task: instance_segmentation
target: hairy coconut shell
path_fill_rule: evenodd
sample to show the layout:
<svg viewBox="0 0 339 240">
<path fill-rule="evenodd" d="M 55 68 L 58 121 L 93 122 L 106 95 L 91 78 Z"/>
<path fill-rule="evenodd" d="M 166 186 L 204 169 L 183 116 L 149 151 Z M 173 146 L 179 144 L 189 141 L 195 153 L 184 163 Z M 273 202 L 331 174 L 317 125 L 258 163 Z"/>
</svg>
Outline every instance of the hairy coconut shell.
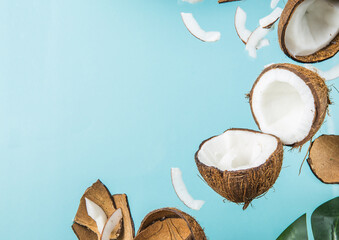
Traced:
<svg viewBox="0 0 339 240">
<path fill-rule="evenodd" d="M 312 171 L 318 179 L 324 183 L 331 184 L 339 184 L 339 135 L 323 135 L 319 137 L 312 143 L 309 154 L 308 163 Z"/>
<path fill-rule="evenodd" d="M 306 63 L 310 63 L 319 62 L 325 60 L 334 56 L 339 50 L 339 34 L 331 41 L 329 45 L 310 55 L 304 56 L 293 56 L 288 50 L 285 44 L 285 33 L 289 22 L 295 10 L 304 0 L 289 0 L 286 4 L 284 9 L 281 15 L 278 28 L 278 37 L 281 48 L 286 55 L 292 59 L 301 62 Z"/>
<path fill-rule="evenodd" d="M 99 236 L 101 236 L 97 228 L 96 222 L 88 215 L 86 205 L 85 198 L 87 198 L 95 203 L 102 208 L 106 215 L 107 216 L 111 216 L 115 212 L 117 208 L 115 207 L 113 199 L 109 191 L 103 183 L 98 179 L 92 186 L 87 189 L 81 199 L 74 221 L 79 224 L 88 228 L 94 232 Z M 122 225 L 121 223 L 113 230 L 110 239 L 117 239 L 121 231 Z"/>
<path fill-rule="evenodd" d="M 127 196 L 126 194 L 117 194 L 112 196 L 115 204 L 116 208 L 121 208 L 123 217 L 123 228 L 118 238 L 118 240 L 131 240 L 134 238 L 135 232 L 134 224 L 130 211 L 130 209 Z"/>
<path fill-rule="evenodd" d="M 265 193 L 272 187 L 279 175 L 281 169 L 283 157 L 283 147 L 281 142 L 276 136 L 270 135 L 277 139 L 278 143 L 276 149 L 265 162 L 260 166 L 243 170 L 229 171 L 228 170 L 222 171 L 216 167 L 208 166 L 199 161 L 198 154 L 204 144 L 216 136 L 210 138 L 202 142 L 198 150 L 195 155 L 195 161 L 199 171 L 202 176 L 210 187 L 219 194 L 230 201 L 237 203 L 244 203 L 243 209 L 245 210 L 252 200 Z M 264 133 L 246 129 L 230 129 L 225 132 L 234 130 L 247 131 L 262 134 Z"/>
<path fill-rule="evenodd" d="M 325 118 L 328 106 L 330 103 L 327 86 L 322 78 L 315 72 L 310 70 L 303 67 L 292 64 L 284 63 L 279 64 L 273 64 L 263 70 L 263 71 L 256 80 L 253 86 L 249 95 L 249 100 L 253 117 L 260 130 L 260 124 L 257 120 L 255 115 L 253 111 L 252 102 L 252 97 L 255 86 L 259 82 L 261 77 L 267 72 L 273 69 L 284 69 L 292 72 L 302 79 L 310 89 L 314 99 L 315 108 L 315 112 L 313 121 L 312 126 L 308 135 L 302 140 L 293 144 L 286 146 L 290 146 L 294 148 L 303 146 L 307 142 L 314 136 L 321 126 Z"/>
<path fill-rule="evenodd" d="M 79 240 L 98 240 L 98 238 L 97 234 L 92 231 L 88 228 L 79 224 L 75 223 L 73 223 L 72 228 L 74 232 Z"/>
<path fill-rule="evenodd" d="M 143 220 L 141 224 L 136 237 L 135 240 L 150 240 L 157 236 L 158 238 L 153 239 L 173 240 L 177 239 L 194 240 L 207 240 L 203 230 L 194 218 L 187 214 L 175 208 L 163 208 L 161 209 L 155 210 L 148 214 Z M 175 238 L 175 236 L 180 238 Z"/>
</svg>

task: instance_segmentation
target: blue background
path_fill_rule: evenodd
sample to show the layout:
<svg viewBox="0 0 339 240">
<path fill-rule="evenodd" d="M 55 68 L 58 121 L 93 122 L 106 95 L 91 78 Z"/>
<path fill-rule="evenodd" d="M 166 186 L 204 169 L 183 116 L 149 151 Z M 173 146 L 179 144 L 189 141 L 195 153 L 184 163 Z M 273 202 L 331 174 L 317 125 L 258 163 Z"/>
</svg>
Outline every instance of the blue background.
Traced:
<svg viewBox="0 0 339 240">
<path fill-rule="evenodd" d="M 247 0 L 219 5 L 216 0 L 209 0 L 193 5 L 179 1 L 139 0 L 123 1 L 109 0 L 0 0 L 0 164 L 0 230 L 2 239 L 77 239 L 70 228 L 81 197 L 87 187 L 100 178 L 112 193 L 127 193 L 137 230 L 143 217 L 154 209 L 168 206 L 177 207 L 196 217 L 211 240 L 228 239 L 275 239 L 288 225 L 305 212 L 310 213 L 320 204 L 339 195 L 338 185 L 325 185 L 316 178 L 305 163 L 300 177 L 298 171 L 308 146 L 300 152 L 286 148 L 283 168 L 275 185 L 265 196 L 253 202 L 253 206 L 244 211 L 241 206 L 227 202 L 198 178 L 193 155 L 202 141 L 231 127 L 256 129 L 245 94 L 249 92 L 253 83 L 266 63 L 293 62 L 283 54 L 279 47 L 276 31 L 268 35 L 272 45 L 260 50 L 255 60 L 249 57 L 234 29 L 234 14 L 237 6 L 241 6 L 248 14 L 248 28 L 253 30 L 258 24 L 258 20 L 271 12 L 269 0 L 261 1 Z M 171 186 L 170 167 L 181 167 L 186 185 L 192 196 L 207 201 L 200 211 L 190 210 L 180 202 Z M 187 31 L 180 17 L 181 11 L 192 12 L 203 29 L 221 31 L 221 40 L 214 43 L 205 43 L 196 39 Z M 327 119 L 317 135 L 337 131 L 333 127 L 339 118 L 338 106 L 333 104 L 330 108 L 332 120 Z M 327 71 L 338 62 L 339 55 L 315 66 Z M 339 93 L 331 86 L 331 101 L 339 103 Z M 339 88 L 338 80 L 327 82 Z"/>
</svg>

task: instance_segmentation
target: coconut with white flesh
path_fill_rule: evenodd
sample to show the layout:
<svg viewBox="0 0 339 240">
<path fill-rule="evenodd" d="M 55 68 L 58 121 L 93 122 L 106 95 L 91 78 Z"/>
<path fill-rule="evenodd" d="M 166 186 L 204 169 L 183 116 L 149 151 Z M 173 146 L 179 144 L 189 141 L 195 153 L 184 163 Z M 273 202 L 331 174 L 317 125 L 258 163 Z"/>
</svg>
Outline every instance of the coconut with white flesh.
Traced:
<svg viewBox="0 0 339 240">
<path fill-rule="evenodd" d="M 286 5 L 281 15 L 278 32 L 281 49 L 285 52 L 286 55 L 295 60 L 301 62 L 317 62 L 325 60 L 335 55 L 339 50 L 339 1 L 335 0 L 289 0 Z"/>
<path fill-rule="evenodd" d="M 171 174 L 172 184 L 177 195 L 182 202 L 188 207 L 194 210 L 200 210 L 200 209 L 203 205 L 205 202 L 201 200 L 196 200 L 192 198 L 192 197 L 187 190 L 182 178 L 182 173 L 180 169 L 178 168 L 171 168 Z"/>
<path fill-rule="evenodd" d="M 231 201 L 237 203 L 244 203 L 245 210 L 252 200 L 268 191 L 272 186 L 279 175 L 281 168 L 283 156 L 283 149 L 281 141 L 276 137 L 272 135 L 246 129 L 229 129 L 222 134 L 205 140 L 200 146 L 195 155 L 195 160 L 199 171 L 210 187 L 222 196 Z"/>
<path fill-rule="evenodd" d="M 202 29 L 201 28 L 193 16 L 192 13 L 183 13 L 182 11 L 181 16 L 184 23 L 184 24 L 190 33 L 194 36 L 202 41 L 207 42 L 214 42 L 219 40 L 221 35 L 220 32 L 212 31 L 207 32 Z"/>
<path fill-rule="evenodd" d="M 86 203 L 86 207 L 88 215 L 96 222 L 99 233 L 102 233 L 104 227 L 106 222 L 107 222 L 107 217 L 105 213 L 102 209 L 102 208 L 92 201 L 87 198 L 85 198 Z"/>
<path fill-rule="evenodd" d="M 262 28 L 268 28 L 272 27 L 275 22 L 279 19 L 281 14 L 283 10 L 282 9 L 278 7 L 279 8 L 275 8 L 269 15 L 265 17 L 260 19 L 259 22 L 259 23 Z"/>
<path fill-rule="evenodd" d="M 100 240 L 110 240 L 110 238 L 111 234 L 115 227 L 119 224 L 122 219 L 122 212 L 120 208 L 114 212 L 106 222 L 103 228 L 102 234 L 101 235 Z"/>
<path fill-rule="evenodd" d="M 316 73 L 303 67 L 291 64 L 272 64 L 262 72 L 255 82 L 249 95 L 252 114 L 257 124 L 261 131 L 274 135 L 281 139 L 284 145 L 295 147 L 301 146 L 311 139 L 319 129 L 324 120 L 329 102 L 327 86 L 322 78 Z"/>
</svg>

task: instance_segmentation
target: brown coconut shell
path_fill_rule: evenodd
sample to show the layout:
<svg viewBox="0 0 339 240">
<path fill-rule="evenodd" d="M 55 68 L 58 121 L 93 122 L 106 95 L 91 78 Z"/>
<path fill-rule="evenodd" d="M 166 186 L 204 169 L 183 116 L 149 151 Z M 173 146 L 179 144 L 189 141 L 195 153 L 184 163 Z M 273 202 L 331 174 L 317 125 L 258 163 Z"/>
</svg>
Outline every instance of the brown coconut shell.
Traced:
<svg viewBox="0 0 339 240">
<path fill-rule="evenodd" d="M 76 223 L 73 223 L 72 228 L 74 232 L 79 240 L 98 240 L 98 238 L 97 234 L 93 232 L 93 231 L 88 228 Z"/>
<path fill-rule="evenodd" d="M 310 63 L 319 62 L 325 60 L 334 56 L 339 50 L 339 34 L 337 34 L 329 44 L 329 45 L 310 55 L 304 56 L 293 56 L 288 50 L 285 44 L 285 33 L 289 22 L 295 10 L 304 0 L 288 0 L 281 15 L 278 28 L 278 37 L 281 48 L 286 55 L 292 59 L 296 61 L 306 63 Z"/>
<path fill-rule="evenodd" d="M 219 5 L 221 3 L 232 2 L 237 1 L 241 1 L 239 0 L 218 0 Z"/>
<path fill-rule="evenodd" d="M 168 240 L 180 239 L 187 240 L 207 240 L 203 230 L 195 219 L 189 215 L 175 208 L 163 208 L 161 209 L 155 210 L 148 214 L 143 220 L 141 224 L 136 237 L 135 240 L 157 240 L 155 239 Z"/>
<path fill-rule="evenodd" d="M 98 179 L 92 186 L 87 189 L 81 199 L 74 221 L 78 224 L 88 228 L 99 236 L 100 236 L 96 223 L 87 213 L 85 198 L 87 198 L 95 203 L 102 208 L 106 215 L 107 216 L 111 216 L 115 212 L 117 208 L 116 208 L 112 197 L 109 191 L 103 183 Z M 110 239 L 117 239 L 120 234 L 122 228 L 122 224 L 120 222 L 112 232 Z"/>
<path fill-rule="evenodd" d="M 263 164 L 257 167 L 244 170 L 228 171 L 222 171 L 216 167 L 208 166 L 199 161 L 198 154 L 204 144 L 217 136 L 212 137 L 202 142 L 198 150 L 195 155 L 195 161 L 201 175 L 212 189 L 222 196 L 230 201 L 237 203 L 244 203 L 244 211 L 248 206 L 252 200 L 265 193 L 272 187 L 279 175 L 281 169 L 283 157 L 283 146 L 280 140 L 276 136 L 270 135 L 277 139 L 278 143 L 277 148 Z M 238 129 L 234 128 L 226 131 L 238 130 L 252 132 L 260 134 L 265 134 L 260 132 L 247 129 Z"/>
<path fill-rule="evenodd" d="M 249 101 L 253 117 L 260 130 L 260 124 L 257 120 L 254 114 L 252 104 L 252 95 L 256 85 L 260 80 L 261 77 L 268 71 L 275 69 L 284 69 L 288 70 L 292 72 L 302 79 L 310 89 L 312 93 L 314 99 L 315 111 L 314 117 L 311 129 L 308 135 L 302 140 L 293 144 L 286 146 L 290 146 L 294 148 L 301 147 L 313 137 L 322 125 L 325 118 L 328 106 L 330 103 L 327 86 L 322 78 L 315 72 L 300 66 L 292 64 L 284 63 L 278 64 L 273 64 L 263 70 L 263 71 L 256 80 L 253 86 L 249 95 Z"/>
<path fill-rule="evenodd" d="M 121 232 L 118 238 L 118 240 L 131 240 L 133 239 L 135 235 L 135 231 L 134 224 L 131 214 L 127 196 L 126 194 L 117 194 L 112 196 L 114 202 L 117 209 L 121 207 L 123 219 L 123 227 Z"/>
<path fill-rule="evenodd" d="M 339 135 L 323 135 L 319 137 L 312 143 L 309 154 L 308 163 L 312 171 L 318 179 L 324 183 L 329 184 L 339 184 Z"/>
</svg>

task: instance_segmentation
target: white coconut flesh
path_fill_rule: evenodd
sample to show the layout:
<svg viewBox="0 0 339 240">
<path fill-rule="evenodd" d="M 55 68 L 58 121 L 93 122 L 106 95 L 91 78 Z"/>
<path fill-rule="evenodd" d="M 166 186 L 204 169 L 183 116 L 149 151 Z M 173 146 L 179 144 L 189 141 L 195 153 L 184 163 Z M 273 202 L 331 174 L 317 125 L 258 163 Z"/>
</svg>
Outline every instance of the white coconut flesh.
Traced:
<svg viewBox="0 0 339 240">
<path fill-rule="evenodd" d="M 105 213 L 102 208 L 92 201 L 87 198 L 85 198 L 87 214 L 96 222 L 99 233 L 103 233 L 102 232 L 107 220 L 107 217 Z"/>
<path fill-rule="evenodd" d="M 257 27 L 250 36 L 246 44 L 246 45 L 245 49 L 249 52 L 249 56 L 256 58 L 257 56 L 257 52 L 256 54 L 257 47 L 260 41 L 262 41 L 265 36 L 272 30 L 270 29 L 263 28 L 261 27 Z"/>
<path fill-rule="evenodd" d="M 314 98 L 310 89 L 303 80 L 294 73 L 288 70 L 276 68 L 265 72 L 255 86 L 252 92 L 252 111 L 260 127 L 263 132 L 272 134 L 280 138 L 283 143 L 287 145 L 291 145 L 304 139 L 309 133 L 311 129 L 315 113 L 315 103 Z"/>
<path fill-rule="evenodd" d="M 278 142 L 276 138 L 270 135 L 242 130 L 229 130 L 220 135 L 213 138 L 204 143 L 198 153 L 198 158 L 200 162 L 208 166 L 216 167 L 222 171 L 230 171 L 243 170 L 257 167 L 263 164 L 277 148 Z"/>
<path fill-rule="evenodd" d="M 171 174 L 172 184 L 177 195 L 182 202 L 188 207 L 194 210 L 200 210 L 200 208 L 204 205 L 205 201 L 201 200 L 195 200 L 189 193 L 183 181 L 182 177 L 182 173 L 180 169 L 178 168 L 171 168 Z"/>
<path fill-rule="evenodd" d="M 182 11 L 181 16 L 183 21 L 186 27 L 192 35 L 201 40 L 207 42 L 214 42 L 219 40 L 221 35 L 220 32 L 212 31 L 207 32 L 202 29 L 193 16 L 192 13 L 183 13 Z"/>
<path fill-rule="evenodd" d="M 294 11 L 286 28 L 285 35 L 285 45 L 290 54 L 294 56 L 306 56 L 314 53 L 327 46 L 335 38 L 339 31 L 339 1 L 333 0 L 305 0 Z"/>
<path fill-rule="evenodd" d="M 103 231 L 100 239 L 103 240 L 110 240 L 110 236 L 115 227 L 116 227 L 122 218 L 122 213 L 121 208 L 120 208 L 116 210 L 107 221 L 103 229 Z"/>
</svg>

